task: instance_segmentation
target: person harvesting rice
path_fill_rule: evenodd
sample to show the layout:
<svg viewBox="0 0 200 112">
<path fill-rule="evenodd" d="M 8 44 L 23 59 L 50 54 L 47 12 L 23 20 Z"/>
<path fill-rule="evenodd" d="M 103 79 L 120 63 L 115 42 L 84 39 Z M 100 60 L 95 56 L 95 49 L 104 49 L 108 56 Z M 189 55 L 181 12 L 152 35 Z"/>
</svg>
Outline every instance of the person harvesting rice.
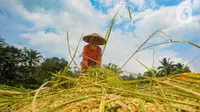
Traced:
<svg viewBox="0 0 200 112">
<path fill-rule="evenodd" d="M 106 43 L 106 41 L 103 37 L 96 33 L 92 33 L 94 34 L 90 34 L 83 37 L 83 40 L 88 43 L 90 43 L 85 46 L 84 45 L 83 52 L 83 56 L 82 67 L 82 71 L 87 69 L 90 66 L 95 66 L 99 67 L 101 65 L 102 49 L 97 45 L 102 45 Z"/>
</svg>

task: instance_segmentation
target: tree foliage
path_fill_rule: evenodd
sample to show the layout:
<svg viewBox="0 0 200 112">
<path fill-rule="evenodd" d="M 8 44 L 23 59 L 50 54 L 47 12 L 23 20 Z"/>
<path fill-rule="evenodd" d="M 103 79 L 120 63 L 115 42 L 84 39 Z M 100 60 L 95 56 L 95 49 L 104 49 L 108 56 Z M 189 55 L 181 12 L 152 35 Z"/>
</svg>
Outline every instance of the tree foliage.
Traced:
<svg viewBox="0 0 200 112">
<path fill-rule="evenodd" d="M 13 46 L 8 45 L 5 41 L 5 40 L 0 38 L 0 84 L 3 84 L 17 86 L 22 86 L 28 88 L 36 88 L 46 81 L 50 80 L 52 78 L 52 74 L 50 73 L 54 73 L 59 71 L 63 69 L 69 63 L 63 58 L 62 58 L 55 57 L 43 59 L 41 54 L 37 51 L 32 49 L 28 49 L 26 48 L 20 49 Z"/>
<path fill-rule="evenodd" d="M 122 72 L 120 68 L 115 64 L 111 63 L 110 63 L 107 65 L 102 66 L 113 71 L 117 73 L 121 73 Z"/>
<path fill-rule="evenodd" d="M 187 72 L 191 72 L 190 68 L 188 68 L 190 67 L 181 63 L 174 64 L 174 62 L 169 60 L 171 59 L 169 58 L 162 58 L 164 59 L 160 60 L 161 65 L 157 68 L 155 69 L 149 69 L 152 71 L 146 71 L 143 75 L 145 76 L 152 77 L 152 72 L 153 70 L 153 74 L 157 77 L 161 77 L 173 75 Z"/>
</svg>

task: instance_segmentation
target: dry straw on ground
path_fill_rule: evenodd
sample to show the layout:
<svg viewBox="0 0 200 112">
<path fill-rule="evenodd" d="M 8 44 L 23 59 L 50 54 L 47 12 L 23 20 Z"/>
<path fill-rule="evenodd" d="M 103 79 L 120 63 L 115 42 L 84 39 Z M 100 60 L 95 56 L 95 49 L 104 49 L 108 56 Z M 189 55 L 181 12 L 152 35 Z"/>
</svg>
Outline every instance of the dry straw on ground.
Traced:
<svg viewBox="0 0 200 112">
<path fill-rule="evenodd" d="M 200 94 L 200 75 L 195 73 L 187 73 L 176 75 L 172 77 L 168 78 L 154 78 L 153 83 L 149 83 L 146 79 L 142 80 L 125 81 L 120 78 L 118 73 L 108 69 L 102 68 L 91 68 L 83 75 L 77 78 L 71 78 L 66 75 L 60 74 L 54 74 L 58 79 L 59 77 L 63 80 L 57 83 L 52 82 L 52 85 L 39 90 L 33 107 L 33 102 L 35 91 L 31 92 L 23 92 L 15 91 L 1 90 L 0 101 L 0 109 L 3 111 L 12 112 L 29 112 L 33 111 L 42 112 L 102 112 L 106 111 L 111 112 L 179 112 L 183 111 L 192 112 L 196 112 L 200 111 L 200 97 L 192 92 L 196 92 Z M 182 90 L 178 88 L 161 83 L 159 82 L 167 82 L 179 86 L 188 90 L 190 90 L 190 92 Z M 62 88 L 64 83 L 61 82 L 65 82 L 71 83 L 71 87 L 67 89 Z M 159 84 L 155 81 L 158 80 Z M 62 83 L 62 86 L 58 84 Z"/>
</svg>

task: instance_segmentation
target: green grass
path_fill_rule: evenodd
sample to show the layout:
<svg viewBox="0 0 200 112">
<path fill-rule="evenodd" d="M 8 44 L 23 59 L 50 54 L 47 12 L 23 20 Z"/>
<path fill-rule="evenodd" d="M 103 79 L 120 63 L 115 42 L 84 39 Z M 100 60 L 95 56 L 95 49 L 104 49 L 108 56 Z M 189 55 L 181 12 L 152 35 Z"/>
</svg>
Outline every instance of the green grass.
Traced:
<svg viewBox="0 0 200 112">
<path fill-rule="evenodd" d="M 33 91 L 31 89 L 19 88 L 5 85 L 1 85 L 0 83 L 0 90 L 6 90 L 20 92 L 28 92 Z"/>
</svg>

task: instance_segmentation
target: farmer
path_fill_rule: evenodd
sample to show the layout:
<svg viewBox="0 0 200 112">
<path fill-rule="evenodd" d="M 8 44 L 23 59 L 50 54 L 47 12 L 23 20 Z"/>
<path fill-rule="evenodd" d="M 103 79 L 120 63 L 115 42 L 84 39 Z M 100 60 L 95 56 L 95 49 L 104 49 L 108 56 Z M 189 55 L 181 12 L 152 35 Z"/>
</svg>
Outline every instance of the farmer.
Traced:
<svg viewBox="0 0 200 112">
<path fill-rule="evenodd" d="M 86 69 L 90 66 L 95 66 L 100 67 L 101 64 L 102 50 L 98 45 L 102 45 L 106 43 L 106 40 L 98 34 L 96 33 L 92 33 L 94 34 L 87 35 L 83 37 L 83 40 L 88 43 L 90 43 L 85 46 L 84 45 L 83 52 L 83 56 L 82 67 L 82 71 Z"/>
</svg>

